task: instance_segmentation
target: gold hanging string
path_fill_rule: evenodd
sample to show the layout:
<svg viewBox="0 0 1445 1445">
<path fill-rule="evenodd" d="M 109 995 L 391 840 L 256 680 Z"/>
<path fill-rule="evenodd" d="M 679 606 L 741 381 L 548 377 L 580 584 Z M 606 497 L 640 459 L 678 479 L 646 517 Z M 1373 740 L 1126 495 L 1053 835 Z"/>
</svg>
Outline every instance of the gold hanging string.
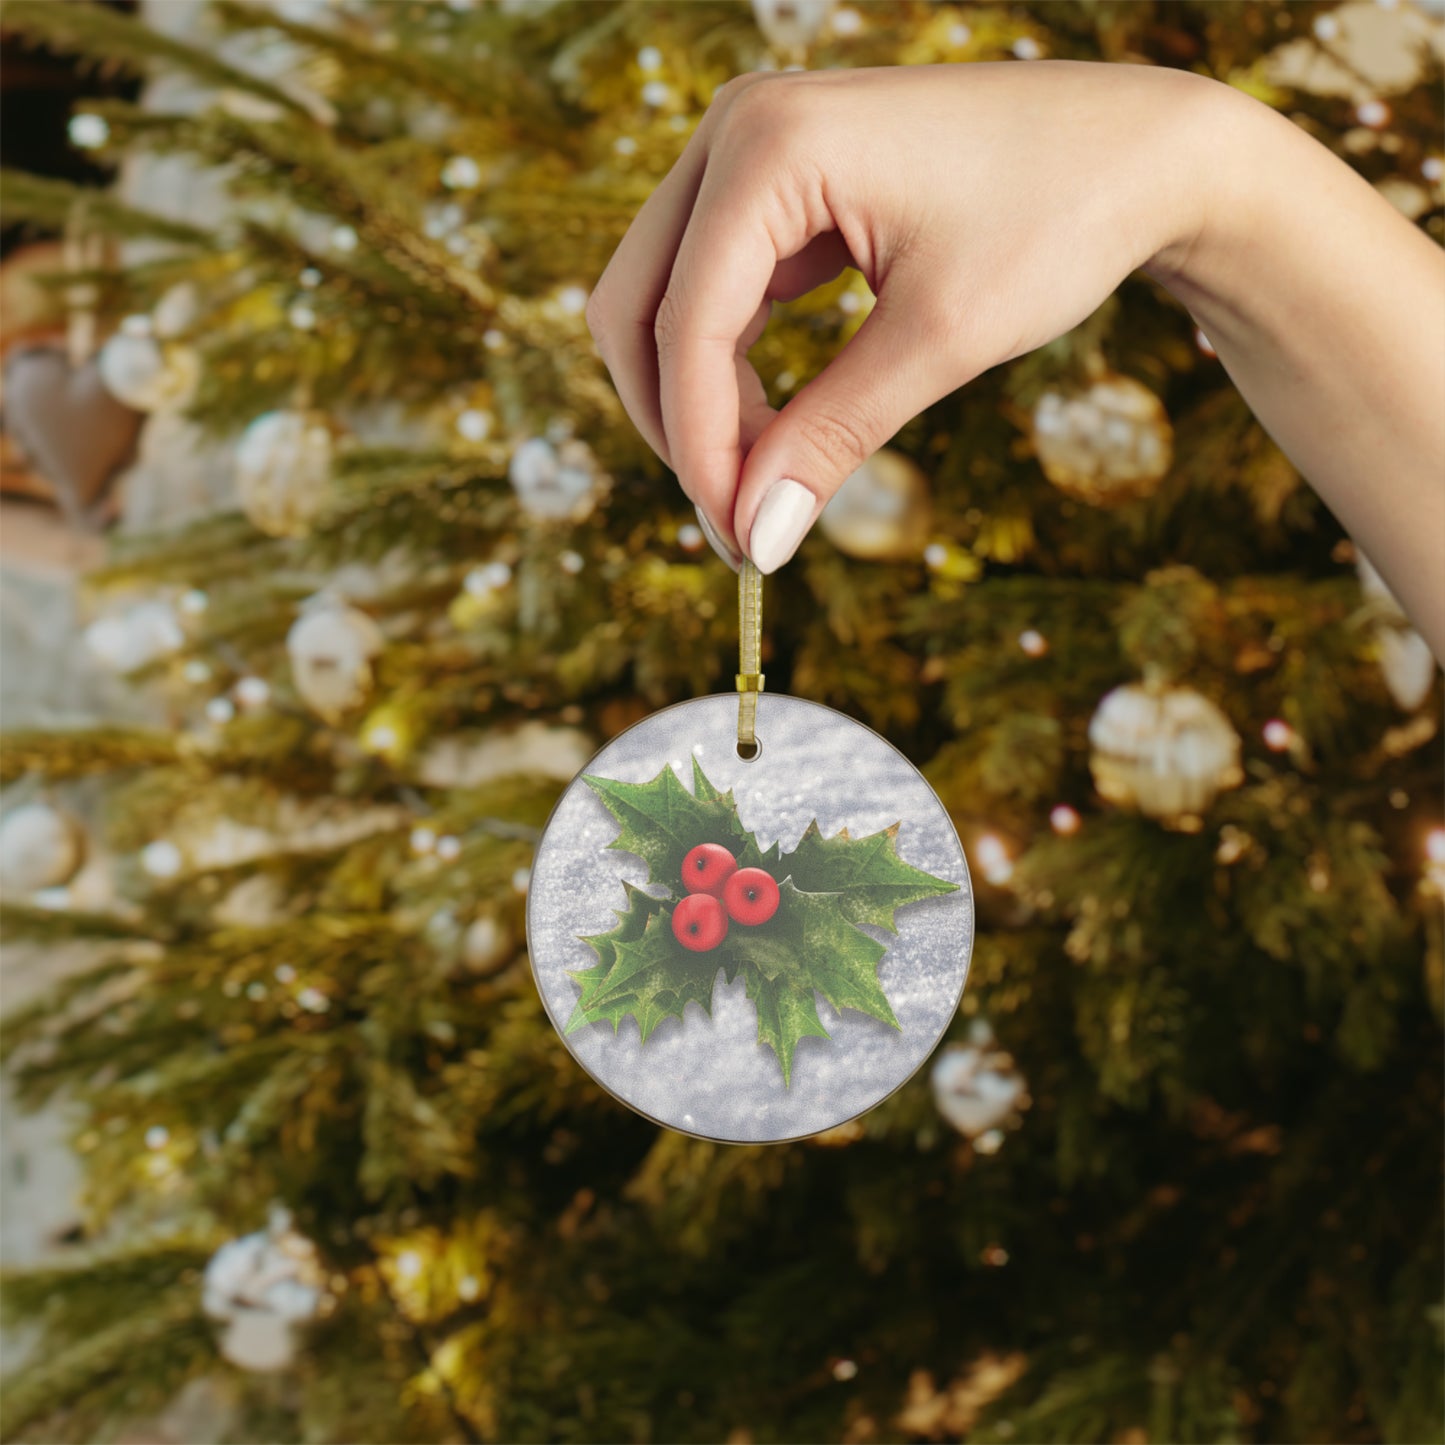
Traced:
<svg viewBox="0 0 1445 1445">
<path fill-rule="evenodd" d="M 757 749 L 756 720 L 758 697 L 764 688 L 764 677 L 760 670 L 763 580 L 761 574 L 751 560 L 744 559 L 739 574 L 739 636 L 740 670 L 736 677 L 736 684 L 739 695 L 738 740 L 740 752 L 751 757 Z"/>
</svg>

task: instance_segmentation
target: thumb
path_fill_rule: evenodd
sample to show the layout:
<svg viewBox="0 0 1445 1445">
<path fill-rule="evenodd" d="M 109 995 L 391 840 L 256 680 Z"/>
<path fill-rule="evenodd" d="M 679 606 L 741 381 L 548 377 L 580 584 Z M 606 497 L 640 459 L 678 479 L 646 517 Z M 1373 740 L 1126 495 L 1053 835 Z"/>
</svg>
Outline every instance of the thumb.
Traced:
<svg viewBox="0 0 1445 1445">
<path fill-rule="evenodd" d="M 925 301 L 899 299 L 914 289 L 889 287 L 852 340 L 817 378 L 808 383 L 761 432 L 743 464 L 733 518 L 734 532 L 761 573 L 772 573 L 792 556 L 826 504 L 847 477 L 915 415 L 968 379 L 957 357 L 958 336 L 945 334 L 948 320 L 935 298 Z"/>
</svg>

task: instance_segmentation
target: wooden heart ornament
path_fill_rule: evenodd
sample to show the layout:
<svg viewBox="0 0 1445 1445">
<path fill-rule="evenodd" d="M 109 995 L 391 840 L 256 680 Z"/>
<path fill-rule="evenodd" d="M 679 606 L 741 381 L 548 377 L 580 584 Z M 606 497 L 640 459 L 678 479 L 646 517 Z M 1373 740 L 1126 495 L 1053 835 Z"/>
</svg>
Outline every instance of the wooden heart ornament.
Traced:
<svg viewBox="0 0 1445 1445">
<path fill-rule="evenodd" d="M 74 367 L 64 351 L 54 347 L 33 347 L 13 351 L 6 359 L 4 369 L 5 429 L 53 489 L 59 505 L 73 525 L 94 528 L 106 508 L 106 492 L 115 475 L 131 459 L 145 415 L 117 401 L 105 387 L 94 359 Z"/>
</svg>

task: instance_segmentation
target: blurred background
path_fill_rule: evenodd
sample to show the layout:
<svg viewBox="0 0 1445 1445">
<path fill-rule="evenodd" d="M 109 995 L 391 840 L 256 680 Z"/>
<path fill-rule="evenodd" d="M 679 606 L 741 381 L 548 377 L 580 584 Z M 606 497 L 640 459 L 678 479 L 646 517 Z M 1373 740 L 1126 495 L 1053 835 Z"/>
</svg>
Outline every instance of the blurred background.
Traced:
<svg viewBox="0 0 1445 1445">
<path fill-rule="evenodd" d="M 960 1013 L 930 1066 L 868 1116 L 795 1145 L 722 1147 L 656 1128 L 598 1090 L 556 1037 L 533 987 L 522 929 L 530 855 L 554 798 L 600 744 L 660 706 L 734 685 L 736 583 L 621 410 L 583 322 L 590 285 L 724 80 L 746 69 L 1080 59 L 1187 67 L 1249 91 L 1330 147 L 1430 236 L 1445 241 L 1439 3 L 924 3 L 239 0 L 9 0 L 4 12 L 1 884 L 4 888 L 3 1438 L 198 1445 L 213 1441 L 1425 1441 L 1442 1439 L 1442 784 L 1438 671 L 1374 572 L 1247 411 L 1187 312 L 1139 275 L 1075 331 L 940 401 L 856 473 L 766 596 L 767 686 L 833 705 L 884 733 L 922 767 L 956 820 L 976 881 L 979 936 Z M 851 271 L 780 312 L 752 355 L 779 406 L 847 342 L 874 299 Z"/>
</svg>

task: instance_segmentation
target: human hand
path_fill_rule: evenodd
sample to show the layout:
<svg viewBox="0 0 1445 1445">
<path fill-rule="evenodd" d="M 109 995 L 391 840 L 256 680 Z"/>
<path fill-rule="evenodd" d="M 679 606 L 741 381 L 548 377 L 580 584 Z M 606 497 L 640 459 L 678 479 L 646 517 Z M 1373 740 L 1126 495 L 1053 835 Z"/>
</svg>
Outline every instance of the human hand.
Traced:
<svg viewBox="0 0 1445 1445">
<path fill-rule="evenodd" d="M 1043 61 L 744 75 L 723 86 L 679 160 L 641 209 L 590 297 L 587 321 L 629 415 L 653 449 L 675 471 L 714 547 L 736 567 L 744 550 L 765 574 L 786 562 L 843 480 L 915 414 L 987 369 L 1047 343 L 1088 317 L 1130 271 L 1191 242 L 1205 208 L 1194 161 L 1225 86 L 1185 72 L 1142 66 Z M 780 412 L 770 407 L 746 352 L 766 327 L 773 302 L 803 295 L 850 265 L 860 270 L 878 300 L 857 335 Z"/>
</svg>

